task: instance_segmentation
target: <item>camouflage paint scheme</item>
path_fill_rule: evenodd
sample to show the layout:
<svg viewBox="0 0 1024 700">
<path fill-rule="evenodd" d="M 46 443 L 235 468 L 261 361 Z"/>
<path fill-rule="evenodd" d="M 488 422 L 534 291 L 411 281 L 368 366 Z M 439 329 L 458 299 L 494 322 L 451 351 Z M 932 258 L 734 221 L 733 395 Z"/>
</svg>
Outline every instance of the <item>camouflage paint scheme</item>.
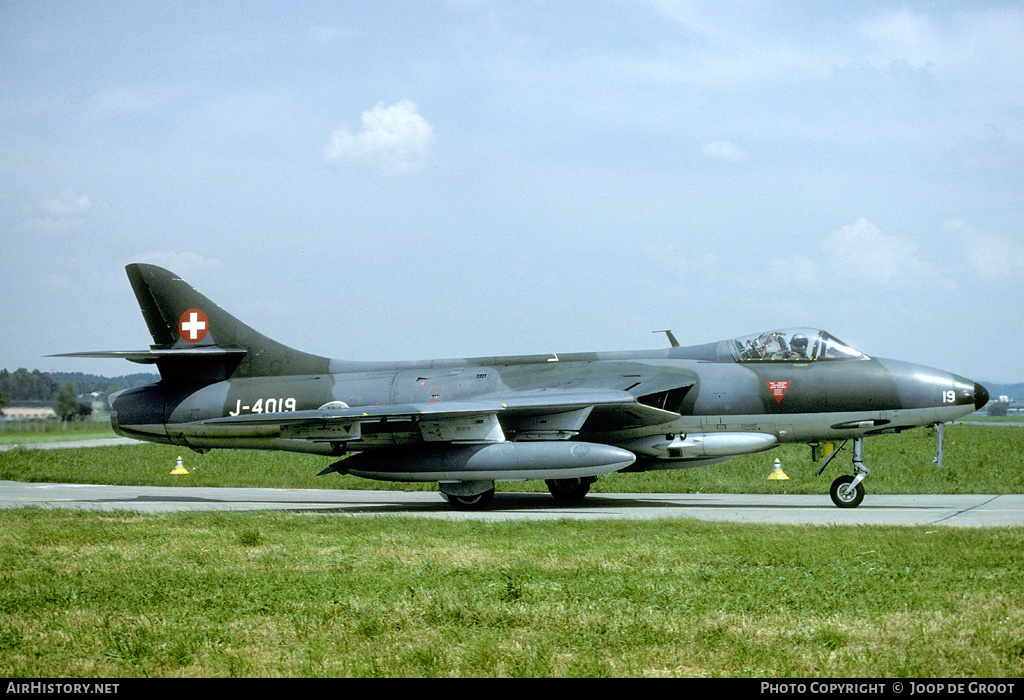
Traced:
<svg viewBox="0 0 1024 700">
<path fill-rule="evenodd" d="M 840 507 L 855 507 L 863 496 L 862 438 L 955 420 L 980 408 L 989 399 L 985 388 L 963 377 L 923 366 L 865 356 L 818 329 L 789 329 L 683 348 L 668 331 L 671 347 L 655 350 L 389 362 L 346 362 L 297 351 L 265 337 L 233 317 L 172 273 L 153 265 L 131 264 L 126 269 L 154 342 L 148 350 L 74 353 L 69 356 L 121 358 L 158 366 L 160 382 L 111 395 L 111 424 L 120 435 L 204 451 L 214 448 L 270 449 L 344 457 L 326 469 L 373 479 L 438 482 L 442 494 L 456 507 L 483 507 L 493 494 L 494 480 L 545 479 L 553 495 L 562 502 L 580 500 L 600 473 L 698 467 L 789 443 L 819 444 L 854 439 L 854 475 L 838 478 L 831 497 Z"/>
</svg>

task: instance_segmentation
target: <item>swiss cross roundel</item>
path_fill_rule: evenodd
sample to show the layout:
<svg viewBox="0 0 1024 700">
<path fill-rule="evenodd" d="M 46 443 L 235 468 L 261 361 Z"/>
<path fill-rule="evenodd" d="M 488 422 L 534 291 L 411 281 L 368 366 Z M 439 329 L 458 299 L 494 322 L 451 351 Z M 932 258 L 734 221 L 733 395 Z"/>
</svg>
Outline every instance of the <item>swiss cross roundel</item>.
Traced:
<svg viewBox="0 0 1024 700">
<path fill-rule="evenodd" d="M 209 329 L 209 322 L 207 317 L 204 312 L 198 309 L 190 309 L 182 314 L 179 320 L 179 333 L 181 338 L 188 342 L 193 343 L 199 342 L 205 338 Z"/>
</svg>

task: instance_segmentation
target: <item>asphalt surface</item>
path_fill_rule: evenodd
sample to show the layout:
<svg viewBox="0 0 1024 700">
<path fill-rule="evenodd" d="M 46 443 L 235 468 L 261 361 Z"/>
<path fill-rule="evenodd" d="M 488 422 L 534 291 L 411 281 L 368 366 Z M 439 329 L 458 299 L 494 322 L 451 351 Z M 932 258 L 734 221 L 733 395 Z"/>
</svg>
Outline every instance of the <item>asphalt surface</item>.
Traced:
<svg viewBox="0 0 1024 700">
<path fill-rule="evenodd" d="M 184 511 L 275 511 L 325 513 L 356 516 L 379 515 L 431 517 L 464 520 L 650 519 L 687 518 L 708 521 L 794 525 L 878 525 L 983 527 L 1024 526 L 1024 495 L 874 495 L 868 492 L 862 504 L 854 509 L 836 509 L 826 492 L 815 495 L 684 494 L 590 494 L 581 503 L 569 506 L 555 502 L 547 493 L 497 493 L 488 509 L 481 511 L 455 511 L 435 492 L 374 491 L 366 490 L 167 487 L 29 483 L 0 480 L 0 508 L 33 507 L 162 513 Z M 101 440 L 73 441 L 25 445 L 35 449 L 141 443 L 124 437 Z"/>
<path fill-rule="evenodd" d="M 582 503 L 567 507 L 543 493 L 498 493 L 485 511 L 455 511 L 437 493 L 392 491 L 124 486 L 28 483 L 0 481 L 0 508 L 32 507 L 161 513 L 185 511 L 276 511 L 338 514 L 354 516 L 381 515 L 431 517 L 464 520 L 638 519 L 687 518 L 708 521 L 789 525 L 927 525 L 969 527 L 1024 526 L 1024 495 L 871 495 L 856 509 L 835 508 L 827 495 L 642 494 L 590 494 Z"/>
<path fill-rule="evenodd" d="M 145 444 L 133 439 L 122 437 L 114 437 L 112 438 L 105 438 L 81 440 L 57 440 L 49 442 L 43 442 L 20 444 L 16 443 L 6 444 L 0 444 L 0 452 L 9 451 L 20 448 L 31 449 L 63 449 L 88 447 Z"/>
</svg>

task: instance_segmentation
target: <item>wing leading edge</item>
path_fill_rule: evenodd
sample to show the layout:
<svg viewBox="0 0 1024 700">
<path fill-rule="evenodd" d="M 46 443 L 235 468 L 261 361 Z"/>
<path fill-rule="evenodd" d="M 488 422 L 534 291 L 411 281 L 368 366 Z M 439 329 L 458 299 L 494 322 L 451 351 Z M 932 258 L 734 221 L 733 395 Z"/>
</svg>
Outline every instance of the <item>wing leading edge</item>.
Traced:
<svg viewBox="0 0 1024 700">
<path fill-rule="evenodd" d="M 229 416 L 167 425 L 168 430 L 184 438 L 227 438 L 274 437 L 297 440 L 350 443 L 353 450 L 360 450 L 364 426 L 374 426 L 376 433 L 387 432 L 387 426 L 415 426 L 423 442 L 484 443 L 536 440 L 565 440 L 576 436 L 593 415 L 603 422 L 613 421 L 624 426 L 657 425 L 678 418 L 677 413 L 639 403 L 633 395 L 622 391 L 541 391 L 498 398 L 353 407 L 335 401 L 317 409 Z"/>
</svg>

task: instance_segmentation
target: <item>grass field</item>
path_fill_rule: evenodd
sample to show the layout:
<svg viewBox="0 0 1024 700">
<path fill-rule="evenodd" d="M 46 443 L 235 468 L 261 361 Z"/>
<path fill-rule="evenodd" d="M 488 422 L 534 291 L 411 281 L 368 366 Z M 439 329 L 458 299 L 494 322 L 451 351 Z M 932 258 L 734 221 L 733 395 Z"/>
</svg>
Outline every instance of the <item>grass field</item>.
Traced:
<svg viewBox="0 0 1024 700">
<path fill-rule="evenodd" d="M 93 420 L 82 422 L 75 421 L 64 423 L 55 420 L 35 423 L 0 422 L 0 445 L 47 442 L 67 440 L 77 440 L 110 437 L 115 437 L 113 430 L 107 420 Z"/>
<path fill-rule="evenodd" d="M 130 485 L 223 486 L 301 488 L 348 488 L 436 490 L 436 484 L 395 484 L 333 474 L 319 478 L 315 475 L 334 460 L 329 458 L 269 452 L 216 450 L 201 456 L 178 447 L 146 444 L 142 445 L 58 450 L 15 450 L 0 453 L 0 479 L 80 483 L 113 483 Z M 864 483 L 869 493 L 1024 493 L 1024 428 L 1003 426 L 951 425 L 945 428 L 943 468 L 935 468 L 936 440 L 934 430 L 924 429 L 865 440 L 865 459 L 872 472 Z M 817 465 L 810 461 L 810 449 L 803 445 L 793 445 L 699 469 L 601 476 L 591 492 L 765 493 L 827 494 L 829 484 L 839 473 L 850 473 L 850 458 L 845 455 L 838 456 L 820 478 L 814 475 Z M 547 491 L 542 481 L 498 483 L 499 490 Z M 789 481 L 767 481 L 776 458 L 780 459 Z M 178 455 L 183 457 L 189 476 L 170 475 Z"/>
<path fill-rule="evenodd" d="M 789 527 L 747 526 L 680 521 L 487 523 L 286 514 L 195 513 L 153 516 L 25 509 L 0 513 L 0 675 L 5 677 L 230 676 L 465 676 L 1020 677 L 1024 672 L 1024 573 L 1020 564 L 1024 530 L 1016 529 Z"/>
<path fill-rule="evenodd" d="M 408 518 L 269 513 L 190 513 L 155 515 L 28 509 L 0 511 L 0 675 L 5 677 L 458 676 L 1021 677 L 1024 673 L 1024 529 L 757 526 L 675 520 L 648 522 L 452 522 Z M 337 476 L 314 477 L 327 460 L 293 455 L 245 452 L 185 453 L 189 476 L 170 476 L 178 449 L 151 445 L 63 450 L 16 450 L 0 454 L 0 479 L 96 482 L 339 488 L 396 486 Z M 947 426 L 943 469 L 934 468 L 935 437 L 921 431 L 866 441 L 870 493 L 1021 493 L 1023 429 L 1012 427 Z M 787 448 L 698 470 L 612 476 L 600 480 L 594 490 L 634 491 L 824 493 L 837 468 L 815 479 L 807 449 Z M 775 457 L 782 459 L 789 481 L 767 481 Z M 529 481 L 505 489 L 544 488 Z"/>
</svg>

